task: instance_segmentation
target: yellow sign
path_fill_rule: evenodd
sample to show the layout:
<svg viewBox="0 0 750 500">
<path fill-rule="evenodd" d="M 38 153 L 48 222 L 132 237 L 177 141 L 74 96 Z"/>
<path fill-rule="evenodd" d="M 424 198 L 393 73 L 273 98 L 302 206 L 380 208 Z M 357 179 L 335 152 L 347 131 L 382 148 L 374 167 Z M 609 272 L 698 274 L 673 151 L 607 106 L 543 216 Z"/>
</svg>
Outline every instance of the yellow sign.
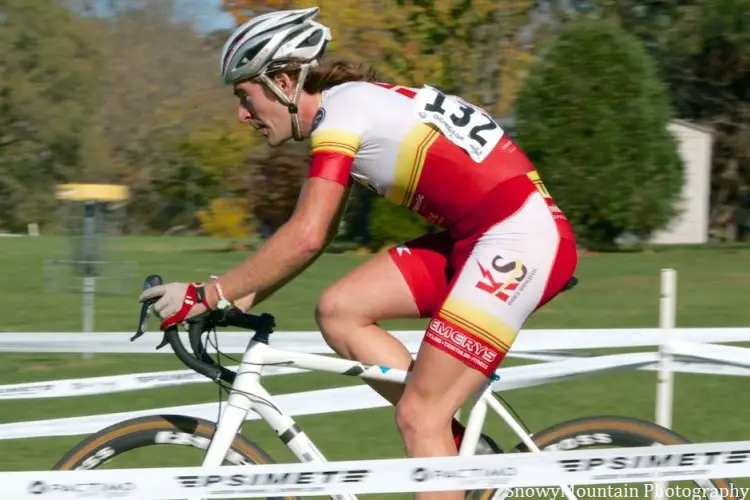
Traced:
<svg viewBox="0 0 750 500">
<path fill-rule="evenodd" d="M 129 195 L 127 186 L 108 184 L 62 184 L 57 186 L 56 198 L 59 200 L 70 201 L 105 201 L 114 202 L 127 200 Z"/>
</svg>

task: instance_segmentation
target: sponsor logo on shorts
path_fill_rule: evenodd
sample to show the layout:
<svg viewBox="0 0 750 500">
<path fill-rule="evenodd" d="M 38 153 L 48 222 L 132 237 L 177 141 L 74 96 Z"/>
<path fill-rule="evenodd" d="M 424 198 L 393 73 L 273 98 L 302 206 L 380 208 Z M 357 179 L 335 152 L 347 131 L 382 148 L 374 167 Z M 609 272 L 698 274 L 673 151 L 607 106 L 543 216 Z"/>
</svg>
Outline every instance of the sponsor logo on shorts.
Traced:
<svg viewBox="0 0 750 500">
<path fill-rule="evenodd" d="M 491 267 L 494 272 L 477 262 L 482 278 L 475 284 L 476 288 L 484 291 L 498 298 L 509 305 L 513 303 L 518 297 L 522 291 L 526 288 L 537 272 L 536 268 L 530 269 L 518 259 L 511 261 L 506 261 L 501 255 L 496 255 L 491 262 Z M 502 276 L 499 280 L 495 280 L 495 273 Z"/>
<path fill-rule="evenodd" d="M 455 355 L 460 359 L 468 360 L 473 364 L 484 370 L 488 368 L 490 363 L 494 362 L 498 355 L 497 351 L 490 346 L 474 338 L 457 327 L 437 318 L 435 318 L 430 321 L 427 333 L 428 338 L 434 343 L 439 345 L 442 349 Z"/>
</svg>

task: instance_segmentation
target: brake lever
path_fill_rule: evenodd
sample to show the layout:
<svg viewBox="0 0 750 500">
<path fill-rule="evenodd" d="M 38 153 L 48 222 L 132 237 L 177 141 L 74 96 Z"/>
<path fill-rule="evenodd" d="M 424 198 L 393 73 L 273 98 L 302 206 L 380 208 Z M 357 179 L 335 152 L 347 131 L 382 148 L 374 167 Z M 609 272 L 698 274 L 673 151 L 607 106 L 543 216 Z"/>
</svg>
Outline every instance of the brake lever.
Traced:
<svg viewBox="0 0 750 500">
<path fill-rule="evenodd" d="M 166 332 L 164 332 L 162 340 L 156 347 L 155 349 L 158 350 L 164 347 L 169 344 L 169 340 Z"/>
<path fill-rule="evenodd" d="M 151 307 L 157 300 L 155 297 L 154 299 L 150 299 L 144 302 L 141 308 L 138 327 L 135 335 L 129 340 L 134 341 L 142 336 L 146 331 L 148 324 L 148 314 L 151 309 Z M 157 275 L 148 275 L 144 281 L 143 290 L 159 285 L 163 283 L 161 276 Z M 169 342 L 165 331 L 163 338 L 159 345 L 155 348 L 158 350 L 166 346 Z"/>
<path fill-rule="evenodd" d="M 134 336 L 129 340 L 133 341 L 141 337 L 146 331 L 148 324 L 148 313 L 152 304 L 153 304 L 154 300 L 153 299 L 145 302 L 142 304 L 137 330 Z"/>
</svg>

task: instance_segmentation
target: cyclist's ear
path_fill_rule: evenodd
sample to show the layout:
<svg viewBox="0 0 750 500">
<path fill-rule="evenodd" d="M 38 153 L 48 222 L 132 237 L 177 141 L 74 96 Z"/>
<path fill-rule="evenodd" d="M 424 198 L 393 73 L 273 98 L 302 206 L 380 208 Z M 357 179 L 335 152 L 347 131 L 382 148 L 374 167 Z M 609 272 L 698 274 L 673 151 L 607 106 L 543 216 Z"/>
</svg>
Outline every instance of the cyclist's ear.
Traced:
<svg viewBox="0 0 750 500">
<path fill-rule="evenodd" d="M 281 71 L 273 76 L 274 81 L 286 96 L 287 95 L 290 99 L 293 98 L 296 86 L 296 80 L 291 77 L 287 72 Z"/>
</svg>

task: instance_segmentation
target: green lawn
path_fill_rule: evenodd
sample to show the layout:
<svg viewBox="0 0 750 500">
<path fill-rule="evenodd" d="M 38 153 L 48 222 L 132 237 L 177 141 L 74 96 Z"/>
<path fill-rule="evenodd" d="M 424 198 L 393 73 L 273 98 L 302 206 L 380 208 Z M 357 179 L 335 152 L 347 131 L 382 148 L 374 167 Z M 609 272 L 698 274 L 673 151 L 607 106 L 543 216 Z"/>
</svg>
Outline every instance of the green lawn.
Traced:
<svg viewBox="0 0 750 500">
<path fill-rule="evenodd" d="M 657 327 L 660 269 L 669 267 L 678 270 L 678 327 L 733 327 L 750 325 L 747 291 L 750 284 L 750 248 L 718 249 L 673 248 L 637 253 L 583 255 L 577 274 L 582 281 L 576 289 L 559 297 L 531 319 L 525 328 Z M 4 285 L 0 292 L 3 331 L 81 331 L 81 296 L 45 293 L 43 267 L 44 259 L 67 258 L 67 239 L 43 238 L 0 238 L 0 268 Z M 225 251 L 228 242 L 208 239 L 206 238 L 120 238 L 111 242 L 111 259 L 136 262 L 131 296 L 96 296 L 96 331 L 133 331 L 139 308 L 136 298 L 142 277 L 159 272 L 167 280 L 201 280 L 240 261 L 244 254 Z M 610 413 L 654 419 L 655 372 L 623 371 L 508 392 L 505 397 L 532 430 L 563 420 L 584 415 Z M 750 407 L 750 391 L 744 378 L 682 374 L 676 375 L 674 429 L 695 441 L 747 440 L 750 430 L 745 414 Z M 216 389 L 208 383 L 173 388 L 88 397 L 0 402 L 0 423 L 73 416 L 217 401 Z M 299 423 L 332 460 L 401 456 L 402 450 L 389 408 L 299 418 Z M 152 355 L 97 355 L 86 361 L 79 355 L 0 355 L 0 384 L 183 368 L 177 360 L 163 351 Z M 258 309 L 276 315 L 279 330 L 316 330 L 312 314 L 317 294 L 328 284 L 362 262 L 367 256 L 325 254 L 314 266 Z M 66 449 L 79 441 L 81 437 L 0 441 L 0 471 L 48 469 Z M 300 374 L 267 378 L 266 385 L 273 394 L 361 383 L 353 379 L 323 375 Z M 292 458 L 261 423 L 251 422 L 243 431 L 281 461 Z M 516 442 L 495 417 L 490 417 L 489 428 L 507 448 Z M 384 324 L 391 329 L 422 328 L 424 321 L 396 321 Z M 138 463 L 142 466 L 165 465 L 164 458 L 151 456 Z"/>
</svg>

